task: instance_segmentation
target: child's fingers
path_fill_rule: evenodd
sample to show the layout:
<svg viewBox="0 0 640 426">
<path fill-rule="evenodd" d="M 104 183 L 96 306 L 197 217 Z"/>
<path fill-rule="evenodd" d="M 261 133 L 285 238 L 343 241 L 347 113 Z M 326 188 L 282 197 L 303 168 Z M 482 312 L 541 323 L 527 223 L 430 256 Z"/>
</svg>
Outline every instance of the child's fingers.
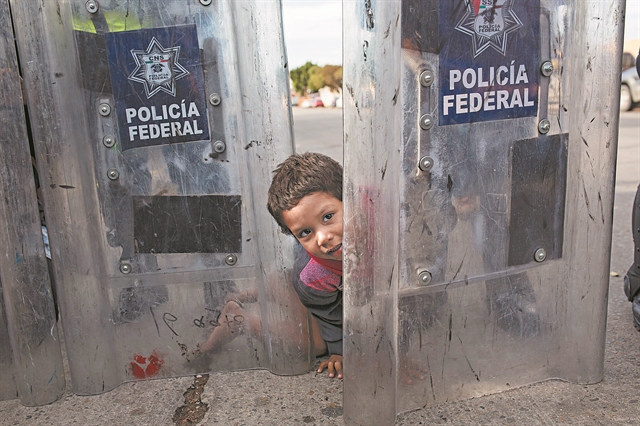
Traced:
<svg viewBox="0 0 640 426">
<path fill-rule="evenodd" d="M 329 362 L 328 365 L 328 369 L 329 377 L 332 378 L 334 377 L 335 373 L 334 364 L 333 362 Z"/>
<path fill-rule="evenodd" d="M 336 370 L 338 374 L 337 378 L 338 377 L 340 380 L 343 376 L 342 368 L 342 364 L 340 361 L 336 361 L 334 364 Z M 331 375 L 330 373 L 330 377 L 334 377 Z"/>
<path fill-rule="evenodd" d="M 339 379 L 343 377 L 342 362 L 340 361 L 333 361 L 329 360 L 327 361 L 323 361 L 318 368 L 317 373 L 322 373 L 326 367 L 327 371 L 328 369 L 328 374 L 330 378 L 335 377 L 337 371 L 337 376 Z"/>
</svg>

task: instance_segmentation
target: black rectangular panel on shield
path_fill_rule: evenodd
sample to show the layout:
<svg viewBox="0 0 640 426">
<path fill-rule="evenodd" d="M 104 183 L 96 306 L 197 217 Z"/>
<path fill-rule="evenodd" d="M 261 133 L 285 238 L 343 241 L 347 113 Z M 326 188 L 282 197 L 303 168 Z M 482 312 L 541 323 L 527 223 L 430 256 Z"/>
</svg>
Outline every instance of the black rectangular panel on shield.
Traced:
<svg viewBox="0 0 640 426">
<path fill-rule="evenodd" d="M 241 237 L 242 233 L 241 214 L 242 197 L 238 195 L 208 195 L 206 196 L 173 196 L 133 197 L 134 217 L 134 244 L 136 253 L 156 254 L 181 253 L 238 253 L 242 251 Z"/>
<path fill-rule="evenodd" d="M 567 163 L 567 134 L 562 135 L 542 136 L 538 138 L 514 142 L 512 149 L 512 170 L 511 209 L 509 225 L 509 244 L 508 265 L 515 266 L 533 262 L 535 250 L 544 249 L 547 260 L 562 258 L 562 252 L 564 233 L 564 221 Z"/>
</svg>

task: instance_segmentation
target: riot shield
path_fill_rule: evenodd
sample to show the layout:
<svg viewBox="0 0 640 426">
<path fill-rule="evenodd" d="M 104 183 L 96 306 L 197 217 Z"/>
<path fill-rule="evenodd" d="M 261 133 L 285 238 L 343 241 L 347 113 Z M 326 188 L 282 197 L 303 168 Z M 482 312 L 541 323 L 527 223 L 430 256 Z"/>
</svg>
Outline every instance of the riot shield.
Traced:
<svg viewBox="0 0 640 426">
<path fill-rule="evenodd" d="M 74 393 L 93 394 L 106 391 L 128 380 L 168 377 L 213 371 L 264 368 L 279 374 L 297 374 L 308 370 L 313 360 L 307 314 L 292 290 L 293 240 L 280 234 L 265 207 L 271 170 L 293 151 L 288 92 L 288 68 L 284 51 L 280 2 L 204 0 L 128 1 L 69 0 L 38 5 L 16 1 L 12 3 L 41 180 Z"/>
<path fill-rule="evenodd" d="M 579 2 L 548 0 L 405 0 L 396 2 L 372 1 L 344 3 L 345 162 L 345 421 L 352 425 L 392 424 L 397 413 L 437 403 L 482 395 L 552 378 L 590 384 L 603 378 L 605 331 L 617 126 L 623 3 Z"/>
<path fill-rule="evenodd" d="M 25 115 L 18 63 L 8 2 L 2 0 L 0 4 L 0 91 L 0 124 L 3 130 L 0 134 L 0 241 L 3 252 L 0 258 L 0 399 L 19 398 L 24 405 L 41 405 L 52 402 L 61 397 L 65 388 L 65 380 L 53 298 L 44 245 Z"/>
</svg>

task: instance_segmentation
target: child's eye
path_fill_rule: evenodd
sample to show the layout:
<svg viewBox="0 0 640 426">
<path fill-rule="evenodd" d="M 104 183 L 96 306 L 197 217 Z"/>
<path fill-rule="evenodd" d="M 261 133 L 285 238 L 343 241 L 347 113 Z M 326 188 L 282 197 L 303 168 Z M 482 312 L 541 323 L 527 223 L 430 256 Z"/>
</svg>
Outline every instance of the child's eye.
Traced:
<svg viewBox="0 0 640 426">
<path fill-rule="evenodd" d="M 301 231 L 300 231 L 299 235 L 298 233 L 299 238 L 303 238 L 309 235 L 311 231 L 309 229 L 305 229 Z"/>
<path fill-rule="evenodd" d="M 326 214 L 323 218 L 324 222 L 326 222 L 331 219 L 334 215 L 334 213 L 330 213 Z"/>
</svg>

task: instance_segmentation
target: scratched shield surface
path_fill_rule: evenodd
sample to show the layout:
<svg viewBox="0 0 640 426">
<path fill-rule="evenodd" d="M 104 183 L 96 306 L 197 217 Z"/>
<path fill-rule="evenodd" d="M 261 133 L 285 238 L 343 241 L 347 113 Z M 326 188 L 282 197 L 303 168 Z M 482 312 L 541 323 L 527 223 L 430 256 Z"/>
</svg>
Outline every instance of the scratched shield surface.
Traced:
<svg viewBox="0 0 640 426">
<path fill-rule="evenodd" d="M 551 378 L 587 383 L 602 380 L 608 268 L 616 136 L 618 67 L 621 2 L 604 5 L 548 0 L 405 0 L 394 3 L 374 0 L 345 6 L 345 179 L 345 357 L 360 361 L 347 372 L 345 380 L 345 420 L 358 424 L 392 424 L 397 413 L 428 405 L 486 394 Z"/>
<path fill-rule="evenodd" d="M 35 152 L 42 160 L 41 180 L 74 393 L 85 394 L 103 393 L 125 381 L 225 370 L 264 368 L 281 375 L 307 372 L 311 361 L 307 314 L 292 292 L 293 239 L 282 235 L 264 207 L 272 170 L 293 151 L 288 95 L 288 71 L 284 51 L 279 2 L 206 2 L 113 0 L 109 2 L 59 1 L 59 8 L 43 8 L 42 20 L 34 19 L 27 7 L 15 7 L 19 39 L 30 40 L 42 49 L 25 49 L 23 59 L 32 66 L 24 82 L 37 101 L 28 105 L 34 121 Z M 40 54 L 54 49 L 57 55 Z"/>
</svg>

